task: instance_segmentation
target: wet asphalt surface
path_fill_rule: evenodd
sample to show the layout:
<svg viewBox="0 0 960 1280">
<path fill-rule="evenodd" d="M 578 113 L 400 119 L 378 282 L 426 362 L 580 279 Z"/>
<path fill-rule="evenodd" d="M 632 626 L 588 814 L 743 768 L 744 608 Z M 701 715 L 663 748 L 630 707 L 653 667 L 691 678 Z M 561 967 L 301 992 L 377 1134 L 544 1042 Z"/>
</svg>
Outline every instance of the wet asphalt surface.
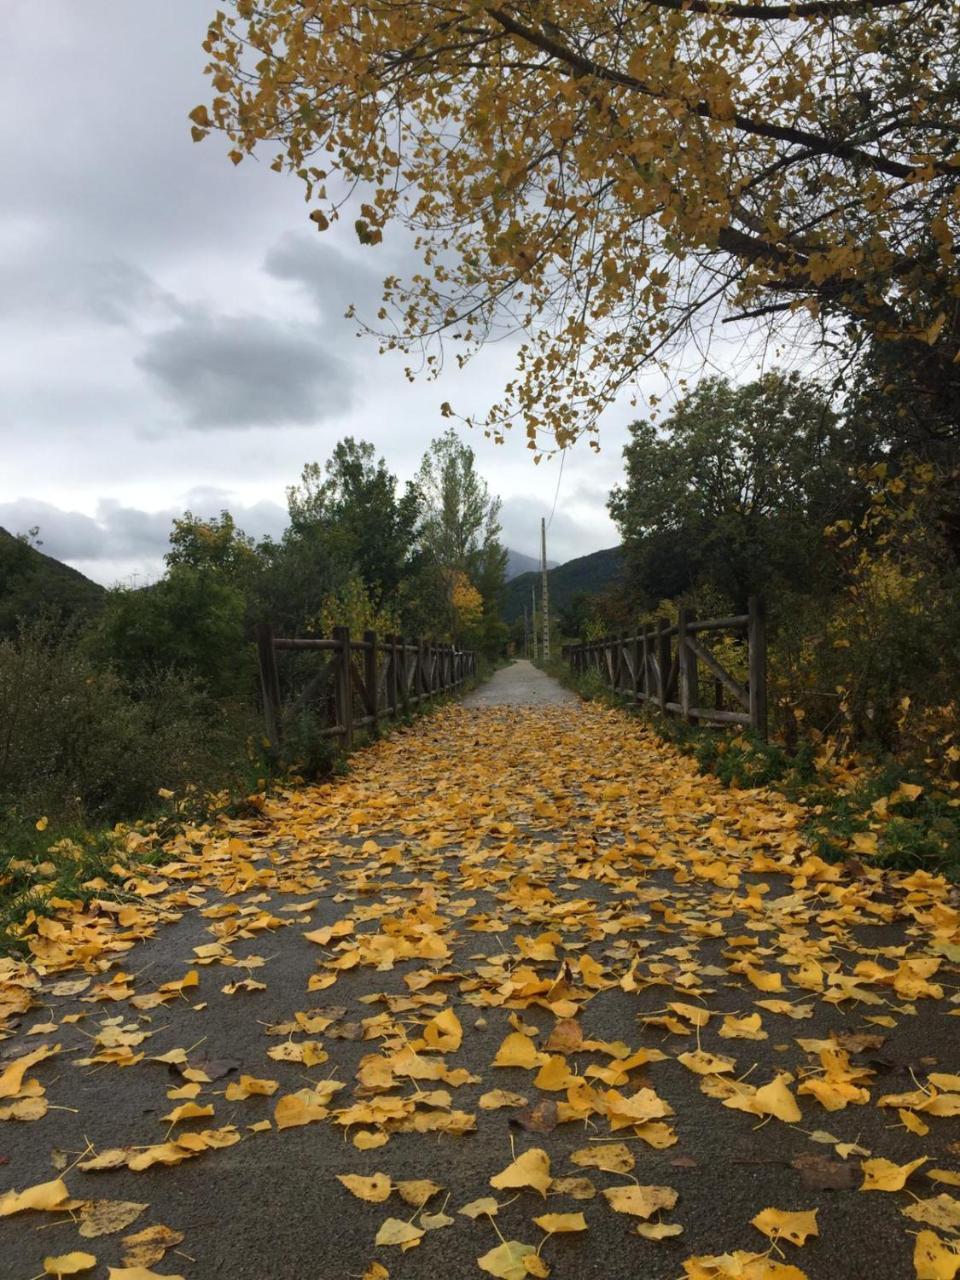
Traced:
<svg viewBox="0 0 960 1280">
<path fill-rule="evenodd" d="M 0 1041 L 0 1064 L 43 1043 L 62 1043 L 64 1052 L 35 1069 L 53 1106 L 39 1122 L 0 1124 L 0 1192 L 44 1182 L 86 1150 L 163 1141 L 168 1090 L 184 1082 L 175 1068 L 145 1059 L 130 1067 L 72 1065 L 104 1019 L 121 1015 L 151 1034 L 141 1047 L 149 1057 L 180 1046 L 227 1069 L 197 1100 L 215 1103 L 216 1117 L 183 1128 L 237 1124 L 245 1140 L 170 1168 L 63 1173 L 74 1197 L 144 1201 L 150 1206 L 122 1236 L 157 1222 L 185 1233 L 183 1243 L 154 1267 L 162 1275 L 239 1280 L 353 1280 L 377 1260 L 394 1280 L 457 1280 L 483 1275 L 475 1260 L 500 1242 L 490 1219 L 459 1216 L 461 1205 L 492 1193 L 505 1205 L 495 1220 L 502 1237 L 538 1245 L 543 1235 L 530 1219 L 544 1212 L 585 1212 L 588 1232 L 550 1238 L 541 1251 L 555 1279 L 675 1280 L 689 1256 L 770 1246 L 749 1220 L 768 1205 L 787 1210 L 818 1208 L 820 1236 L 799 1249 L 783 1244 L 784 1258 L 813 1280 L 896 1280 L 913 1276 L 911 1223 L 897 1211 L 911 1196 L 839 1190 L 810 1189 L 792 1160 L 833 1153 L 807 1135 L 819 1129 L 901 1163 L 925 1154 L 939 1167 L 960 1168 L 957 1119 L 933 1119 L 925 1139 L 896 1126 L 896 1112 L 867 1105 L 829 1113 L 806 1097 L 799 1126 L 726 1110 L 699 1090 L 700 1079 L 671 1058 L 634 1072 L 630 1089 L 650 1085 L 673 1106 L 677 1144 L 658 1151 L 628 1136 L 639 1183 L 674 1187 L 680 1199 L 663 1220 L 683 1223 L 683 1236 L 654 1244 L 633 1234 L 634 1219 L 611 1212 L 599 1191 L 632 1179 L 570 1165 L 569 1153 L 608 1132 L 600 1117 L 540 1134 L 510 1125 L 511 1110 L 478 1111 L 479 1095 L 497 1087 L 543 1101 L 530 1071 L 490 1066 L 498 1045 L 510 1030 L 507 1009 L 478 1007 L 457 982 L 440 987 L 463 1024 L 463 1045 L 446 1059 L 481 1078 L 452 1091 L 454 1107 L 477 1114 L 479 1131 L 462 1135 L 397 1133 L 380 1149 L 357 1151 L 342 1130 L 326 1121 L 280 1132 L 250 1132 L 247 1126 L 272 1116 L 275 1098 L 225 1102 L 222 1088 L 241 1073 L 278 1080 L 283 1094 L 328 1077 L 346 1082 L 337 1104 L 352 1102 L 356 1066 L 378 1043 L 320 1034 L 330 1060 L 313 1069 L 268 1058 L 269 1028 L 301 1011 L 346 1009 L 337 1026 L 382 1011 L 384 1005 L 359 1003 L 365 995 L 408 994 L 403 975 L 424 962 L 399 963 L 387 972 L 364 967 L 343 972 L 330 990 L 307 993 L 319 951 L 302 933 L 341 919 L 358 905 L 356 865 L 333 852 L 322 871 L 329 884 L 320 894 L 251 893 L 230 899 L 242 907 L 253 902 L 292 923 L 231 944 L 235 961 L 255 957 L 249 973 L 267 988 L 225 996 L 220 987 L 244 973 L 217 963 L 199 967 L 199 986 L 146 1015 L 118 1005 L 51 997 L 20 1020 L 13 1037 Z M 873 1094 L 909 1091 L 925 1070 L 957 1071 L 960 1023 L 941 1002 L 922 1002 L 874 1047 L 854 1059 L 874 1071 Z M 802 1021 L 766 1014 L 767 1041 L 720 1040 L 704 1031 L 703 1047 L 737 1056 L 737 1073 L 764 1082 L 805 1060 L 794 1038 L 826 1036 L 831 1029 L 877 1032 L 863 1017 L 880 1010 L 854 1003 L 834 1009 L 811 999 L 815 1014 Z M 0 1278 L 26 1280 L 41 1273 L 43 1256 L 84 1248 L 98 1256 L 97 1279 L 119 1263 L 119 1235 L 82 1241 L 69 1214 L 25 1214 L 0 1220 Z M 446 1189 L 428 1207 L 451 1214 L 455 1224 L 429 1233 L 410 1253 L 373 1244 L 383 1219 L 413 1214 L 394 1194 L 387 1203 L 367 1204 L 350 1195 L 334 1175 L 380 1171 L 398 1179 L 432 1178 Z M 697 1047 L 695 1041 L 637 1022 L 683 996 L 668 985 L 628 993 L 614 986 L 593 996 L 580 1017 L 587 1036 L 675 1053 Z M 403 911 L 430 883 L 453 899 L 470 898 L 470 912 L 504 913 L 496 885 L 460 890 L 460 849 L 408 846 L 402 866 L 380 870 L 374 893 Z M 189 909 L 123 958 L 140 992 L 177 979 L 197 964 L 193 949 L 211 942 L 213 921 Z M 530 1146 L 547 1150 L 553 1175 L 588 1175 L 598 1190 L 593 1200 L 493 1191 L 488 1179 Z M 456 930 L 454 956 L 440 967 L 465 975 L 546 926 L 516 917 L 495 933 Z M 628 938 L 647 961 L 694 944 L 696 964 L 724 966 L 725 938 L 679 936 L 653 916 Z M 535 878 L 559 896 L 632 909 L 635 900 L 620 885 L 570 880 L 543 865 Z M 522 696 L 558 700 L 558 686 L 518 664 L 497 676 L 508 706 Z M 710 979 L 707 1006 L 719 1012 L 747 1013 L 757 993 L 726 973 Z M 622 968 L 628 944 L 620 933 L 586 948 L 600 962 Z M 903 942 L 901 925 L 855 931 L 874 948 Z M 544 1008 L 519 1010 L 542 1046 L 555 1020 Z M 31 1028 L 76 1011 L 86 1016 L 51 1036 L 29 1036 Z M 645 890 L 671 890 L 672 876 L 656 871 L 643 881 Z M 471 698 L 478 715 L 499 704 L 490 688 Z M 743 876 L 743 886 L 762 881 L 783 889 L 783 876 Z M 535 835 L 546 843 L 570 835 L 541 825 Z M 305 914 L 284 912 L 307 898 L 320 900 Z M 390 848 L 403 834 L 384 829 L 377 842 Z M 599 1057 L 583 1052 L 570 1058 L 581 1070 Z M 953 1190 L 910 1183 L 920 1196 Z M 205 889 L 204 903 L 218 902 L 217 892 Z"/>
</svg>

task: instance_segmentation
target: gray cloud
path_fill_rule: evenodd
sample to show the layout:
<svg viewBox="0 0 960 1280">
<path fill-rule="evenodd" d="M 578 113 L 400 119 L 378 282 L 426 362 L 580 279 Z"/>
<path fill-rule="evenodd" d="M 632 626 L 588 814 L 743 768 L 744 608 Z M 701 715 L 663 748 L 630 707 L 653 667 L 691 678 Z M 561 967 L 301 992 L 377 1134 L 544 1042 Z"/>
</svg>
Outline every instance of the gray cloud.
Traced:
<svg viewBox="0 0 960 1280">
<path fill-rule="evenodd" d="M 100 581 L 109 582 L 134 568 L 149 578 L 160 575 L 173 521 L 189 508 L 201 519 L 215 515 L 225 508 L 230 510 L 240 528 L 258 540 L 266 536 L 279 538 L 288 523 L 286 509 L 277 503 L 264 500 L 249 504 L 235 502 L 229 491 L 212 488 L 195 488 L 186 495 L 184 506 L 149 512 L 109 499 L 100 499 L 93 517 L 77 511 L 66 510 L 47 502 L 25 498 L 0 504 L 0 526 L 17 535 L 38 527 L 42 552 L 69 563 Z"/>
<path fill-rule="evenodd" d="M 135 363 L 153 377 L 184 414 L 185 424 L 193 428 L 230 427 L 312 423 L 344 413 L 351 405 L 351 374 L 347 364 L 331 352 L 313 328 L 304 324 L 275 322 L 257 316 L 217 316 L 197 310 L 172 327 L 150 336 Z"/>
<path fill-rule="evenodd" d="M 267 254 L 264 261 L 264 271 L 275 279 L 291 282 L 302 287 L 318 310 L 326 326 L 343 337 L 355 332 L 348 324 L 338 324 L 350 306 L 355 305 L 360 316 L 370 319 L 381 303 L 383 277 L 394 269 L 381 255 L 377 257 L 377 267 L 358 258 L 345 256 L 324 236 L 311 237 L 301 233 L 287 233 Z"/>
<path fill-rule="evenodd" d="M 580 506 L 575 495 L 565 498 L 561 491 L 547 536 L 549 560 L 561 563 L 605 547 L 619 545 L 620 537 L 612 521 L 599 519 L 595 507 Z M 550 517 L 550 508 L 544 509 L 543 499 L 512 496 L 504 500 L 500 515 L 503 543 L 517 550 L 540 557 L 540 517 Z"/>
<path fill-rule="evenodd" d="M 17 531 L 39 524 L 45 548 L 101 580 L 159 571 L 172 517 L 186 506 L 204 516 L 227 506 L 250 534 L 279 533 L 284 523 L 283 493 L 307 460 L 323 460 L 346 433 L 372 440 L 402 480 L 414 475 L 422 449 L 447 426 L 439 408 L 448 399 L 460 413 L 479 413 L 513 372 L 514 347 L 495 344 L 462 372 L 450 359 L 437 383 L 403 376 L 409 360 L 398 352 L 381 357 L 342 315 L 351 302 L 365 320 L 375 317 L 384 275 L 408 278 L 420 261 L 397 229 L 375 248 L 360 248 L 347 218 L 322 235 L 309 228 L 301 184 L 254 158 L 231 166 L 222 137 L 192 144 L 186 112 L 209 95 L 201 43 L 212 10 L 186 0 L 154 7 L 149 23 L 129 0 L 4 0 L 5 74 L 0 80 L 0 136 L 7 178 L 0 218 L 0 492 L 0 523 Z M 617 477 L 620 428 L 615 422 L 605 458 L 581 450 L 568 456 L 560 505 L 551 533 L 551 556 L 578 555 L 617 540 L 603 513 L 606 481 Z M 539 515 L 550 511 L 557 482 L 554 466 L 533 467 L 520 439 L 500 449 L 473 432 L 480 470 L 507 500 L 507 540 L 520 551 L 536 553 Z M 596 494 L 573 487 L 588 472 Z"/>
<path fill-rule="evenodd" d="M 38 528 L 43 552 L 58 559 L 70 557 L 96 558 L 102 550 L 104 543 L 104 528 L 93 518 L 79 512 L 63 510 L 47 502 L 30 499 L 19 499 L 15 501 L 0 503 L 0 526 L 15 535 L 27 533 L 31 529 Z"/>
<path fill-rule="evenodd" d="M 119 257 L 91 258 L 64 253 L 52 237 L 36 239 L 35 243 L 16 255 L 10 254 L 0 261 L 0 294 L 3 298 L 5 318 L 36 319 L 61 325 L 76 320 L 97 322 L 107 325 L 129 325 L 133 319 L 155 311 L 177 310 L 176 299 L 158 286 L 145 270 Z"/>
</svg>

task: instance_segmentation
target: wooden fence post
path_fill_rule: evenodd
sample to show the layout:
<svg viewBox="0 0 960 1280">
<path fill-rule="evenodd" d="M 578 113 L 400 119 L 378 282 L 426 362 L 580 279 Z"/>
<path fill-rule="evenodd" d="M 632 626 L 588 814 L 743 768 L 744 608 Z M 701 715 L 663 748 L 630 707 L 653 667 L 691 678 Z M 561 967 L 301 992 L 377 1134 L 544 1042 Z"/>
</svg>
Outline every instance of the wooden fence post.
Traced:
<svg viewBox="0 0 960 1280">
<path fill-rule="evenodd" d="M 269 623 L 261 623 L 256 625 L 256 635 L 264 716 L 267 736 L 272 749 L 278 749 L 281 739 L 281 700 L 273 630 Z"/>
<path fill-rule="evenodd" d="M 765 741 L 768 735 L 767 680 L 766 628 L 764 600 L 760 597 L 752 595 L 748 601 L 748 626 L 749 704 L 750 725 Z"/>
<path fill-rule="evenodd" d="M 338 645 L 337 656 L 336 693 L 337 718 L 344 750 L 351 751 L 353 744 L 353 686 L 351 668 L 351 647 L 349 627 L 338 626 L 332 629 L 332 636 Z"/>
<path fill-rule="evenodd" d="M 667 715 L 668 688 L 671 662 L 670 643 L 665 620 L 661 617 L 656 620 L 655 648 L 658 671 L 657 692 L 661 714 Z"/>
<path fill-rule="evenodd" d="M 385 693 L 388 713 L 394 720 L 398 716 L 398 638 L 396 634 L 392 633 L 386 637 L 386 643 L 389 647 L 389 651 Z"/>
<path fill-rule="evenodd" d="M 678 677 L 681 714 L 688 723 L 695 723 L 697 718 L 692 712 L 693 708 L 697 707 L 699 687 L 697 656 L 687 643 L 687 626 L 695 620 L 695 615 L 686 606 L 681 606 L 678 611 Z"/>
<path fill-rule="evenodd" d="M 372 716 L 371 727 L 374 733 L 379 733 L 379 673 L 377 651 L 377 632 L 372 630 L 365 630 L 364 635 L 364 660 L 363 664 L 364 678 L 368 699 L 368 713 Z"/>
<path fill-rule="evenodd" d="M 689 711 L 691 705 L 689 683 L 688 663 L 690 655 L 686 645 L 686 630 L 688 618 L 688 609 L 684 606 L 680 606 L 678 610 L 677 623 L 678 690 L 681 716 L 689 723 L 690 719 Z"/>
<path fill-rule="evenodd" d="M 409 666 L 410 655 L 408 649 L 408 642 L 402 634 L 398 637 L 400 644 L 400 650 L 399 685 L 401 704 L 404 715 L 409 715 L 411 698 L 411 686 Z"/>
</svg>

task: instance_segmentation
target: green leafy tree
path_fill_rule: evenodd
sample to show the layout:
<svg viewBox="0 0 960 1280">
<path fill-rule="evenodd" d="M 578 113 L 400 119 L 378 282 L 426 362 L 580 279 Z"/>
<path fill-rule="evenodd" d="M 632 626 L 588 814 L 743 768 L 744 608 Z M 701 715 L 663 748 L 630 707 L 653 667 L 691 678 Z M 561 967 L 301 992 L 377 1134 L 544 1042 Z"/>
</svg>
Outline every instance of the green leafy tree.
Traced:
<svg viewBox="0 0 960 1280">
<path fill-rule="evenodd" d="M 347 437 L 338 443 L 324 468 L 313 462 L 304 468 L 300 484 L 287 491 L 292 535 L 296 538 L 319 528 L 333 557 L 355 567 L 373 598 L 379 603 L 393 598 L 410 566 L 419 514 L 419 496 L 414 485 L 408 484 L 398 493 L 398 482 L 371 443 Z"/>
<path fill-rule="evenodd" d="M 246 577 L 255 569 L 257 558 L 254 541 L 238 528 L 229 510 L 222 510 L 218 516 L 202 519 L 187 510 L 181 517 L 174 520 L 170 540 L 170 548 L 164 558 L 169 569 L 186 567 L 199 571 L 217 572 L 237 581 Z"/>
<path fill-rule="evenodd" d="M 420 570 L 416 583 L 422 617 L 443 620 L 445 632 L 462 641 L 480 645 L 488 652 L 495 652 L 505 640 L 507 634 L 500 621 L 500 603 L 506 575 L 507 553 L 500 540 L 500 499 L 491 495 L 488 486 L 477 470 L 475 454 L 452 429 L 433 441 L 423 458 L 416 482 L 422 503 L 422 519 L 420 539 Z M 452 596 L 460 574 L 464 576 L 482 597 L 482 618 L 467 634 L 459 635 L 458 613 Z"/>
<path fill-rule="evenodd" d="M 141 681 L 151 673 L 170 669 L 198 677 L 211 697 L 224 697 L 247 693 L 252 686 L 253 658 L 245 637 L 245 597 L 239 588 L 221 577 L 184 564 L 171 568 L 163 579 L 146 589 L 112 591 L 92 644 L 131 685 Z"/>
<path fill-rule="evenodd" d="M 260 549 L 266 565 L 263 593 L 275 620 L 285 618 L 291 626 L 315 625 L 324 602 L 358 576 L 375 610 L 394 608 L 403 584 L 412 570 L 419 513 L 419 498 L 415 487 L 409 484 L 401 491 L 383 458 L 377 458 L 373 444 L 348 437 L 337 444 L 327 463 L 311 463 L 304 467 L 299 483 L 287 490 L 290 525 L 280 543 L 265 542 Z"/>
<path fill-rule="evenodd" d="M 612 492 L 608 507 L 627 544 L 633 588 L 647 602 L 676 595 L 697 583 L 716 587 L 740 608 L 750 593 L 784 582 L 799 591 L 829 586 L 831 574 L 823 533 L 824 526 L 855 511 L 864 498 L 851 469 L 867 452 L 855 426 L 838 416 L 820 387 L 797 376 L 774 372 L 740 387 L 721 377 L 707 378 L 681 400 L 659 429 L 646 421 L 634 422 L 624 454 L 627 478 Z"/>
</svg>

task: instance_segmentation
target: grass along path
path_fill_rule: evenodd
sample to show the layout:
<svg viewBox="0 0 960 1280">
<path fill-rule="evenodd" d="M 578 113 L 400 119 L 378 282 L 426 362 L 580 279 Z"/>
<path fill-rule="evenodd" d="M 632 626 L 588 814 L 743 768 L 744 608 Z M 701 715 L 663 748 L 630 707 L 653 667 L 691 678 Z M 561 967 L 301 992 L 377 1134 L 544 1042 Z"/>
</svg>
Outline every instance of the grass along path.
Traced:
<svg viewBox="0 0 960 1280">
<path fill-rule="evenodd" d="M 188 831 L 128 885 L 138 896 L 129 904 L 54 902 L 29 935 L 31 960 L 0 960 L 0 1254 L 4 1280 L 87 1264 L 86 1276 L 165 1276 L 392 1280 L 497 1276 L 780 1280 L 952 1276 L 960 1272 L 960 1053 L 960 913 L 943 879 L 830 865 L 809 854 L 799 833 L 802 812 L 772 792 L 727 790 L 618 710 L 583 705 L 447 708 L 357 755 L 347 778 L 273 797 L 257 818 Z"/>
</svg>

